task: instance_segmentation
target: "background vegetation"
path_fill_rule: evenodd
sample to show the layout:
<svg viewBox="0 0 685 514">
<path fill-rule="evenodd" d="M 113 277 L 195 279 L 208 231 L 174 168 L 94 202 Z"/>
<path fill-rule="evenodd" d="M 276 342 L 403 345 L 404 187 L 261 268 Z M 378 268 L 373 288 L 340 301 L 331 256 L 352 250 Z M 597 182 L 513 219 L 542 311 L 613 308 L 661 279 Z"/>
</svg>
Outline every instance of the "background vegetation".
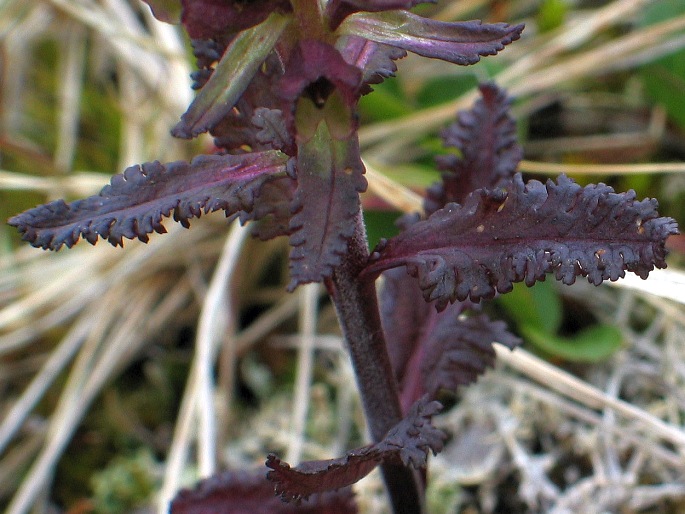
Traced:
<svg viewBox="0 0 685 514">
<path fill-rule="evenodd" d="M 265 452 L 275 450 L 290 461 L 334 456 L 365 439 L 363 418 L 333 312 L 314 285 L 287 295 L 286 241 L 254 242 L 217 214 L 196 221 L 189 232 L 168 221 L 169 233 L 148 243 L 127 242 L 124 249 L 81 243 L 72 250 L 49 254 L 22 244 L 8 226 L 0 225 L 0 505 L 12 514 L 30 512 L 109 513 L 166 511 L 166 502 L 180 488 L 211 472 L 215 454 L 221 467 L 250 468 L 262 466 Z M 500 366 L 450 402 L 457 405 L 435 421 L 453 436 L 444 452 L 430 462 L 430 512 L 682 512 L 685 507 L 685 360 L 683 242 L 674 237 L 669 269 L 643 282 L 635 277 L 596 289 L 584 283 L 565 289 L 551 283 L 517 289 L 489 307 L 504 313 L 525 341 L 523 349 L 499 352 Z M 679 0 L 509 0 L 447 0 L 421 8 L 436 18 L 526 22 L 524 37 L 501 53 L 467 69 L 411 57 L 401 61 L 399 74 L 364 99 L 361 138 L 370 181 L 368 225 L 371 242 L 394 231 L 393 219 L 420 206 L 419 192 L 438 177 L 432 160 L 441 149 L 439 130 L 473 102 L 478 81 L 493 80 L 510 91 L 526 155 L 520 171 L 545 177 L 567 172 L 580 182 L 601 181 L 659 199 L 662 213 L 685 221 L 685 4 Z M 184 159 L 213 147 L 209 138 L 192 143 L 173 140 L 168 132 L 191 100 L 189 44 L 177 28 L 157 22 L 138 0 L 0 0 L 0 215 L 2 219 L 45 200 L 94 194 L 117 172 L 136 162 Z M 363 512 L 384 512 L 381 481 L 374 474 L 356 488 Z"/>
</svg>

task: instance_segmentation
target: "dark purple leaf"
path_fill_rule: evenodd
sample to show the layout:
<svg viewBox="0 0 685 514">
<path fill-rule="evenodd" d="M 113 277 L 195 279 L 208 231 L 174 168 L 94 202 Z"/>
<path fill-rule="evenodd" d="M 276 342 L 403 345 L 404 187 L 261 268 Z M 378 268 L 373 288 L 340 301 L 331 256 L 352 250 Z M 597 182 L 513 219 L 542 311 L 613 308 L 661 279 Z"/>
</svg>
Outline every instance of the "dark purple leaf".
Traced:
<svg viewBox="0 0 685 514">
<path fill-rule="evenodd" d="M 415 280 L 402 269 L 393 269 L 384 273 L 383 287 L 381 291 L 381 314 L 389 353 L 400 391 L 401 403 L 405 409 L 426 393 L 433 399 L 440 389 L 456 390 L 459 385 L 466 385 L 474 381 L 489 366 L 493 366 L 495 354 L 491 344 L 496 341 L 512 348 L 521 341 L 509 333 L 504 322 L 492 322 L 485 314 L 474 312 L 479 307 L 467 301 L 453 304 L 439 313 L 431 303 L 423 301 L 422 293 Z"/>
<path fill-rule="evenodd" d="M 213 73 L 215 65 L 218 63 L 226 49 L 227 45 L 223 45 L 213 40 L 204 40 L 196 39 L 191 41 L 192 46 L 198 70 L 192 73 L 191 77 L 194 81 L 192 88 L 196 90 L 203 88 Z"/>
<path fill-rule="evenodd" d="M 267 476 L 276 486 L 276 492 L 286 501 L 305 499 L 314 494 L 339 489 L 353 484 L 368 474 L 381 462 L 398 462 L 418 468 L 426 466 L 429 450 L 436 454 L 442 449 L 445 436 L 443 432 L 433 427 L 430 422 L 432 417 L 442 409 L 438 402 L 431 402 L 425 397 L 414 404 L 408 415 L 389 432 L 383 440 L 378 443 L 350 451 L 344 457 L 330 460 L 305 462 L 294 468 L 283 462 L 274 455 L 269 455 L 266 465 L 271 469 Z"/>
<path fill-rule="evenodd" d="M 346 18 L 338 29 L 341 34 L 358 36 L 374 41 L 394 46 L 427 57 L 436 58 L 462 65 L 469 65 L 478 62 L 481 56 L 496 54 L 513 41 L 518 40 L 524 25 L 512 26 L 504 23 L 490 24 L 483 24 L 479 21 L 457 22 L 444 22 L 421 17 L 406 11 L 388 11 L 380 13 L 354 14 Z"/>
<path fill-rule="evenodd" d="M 286 0 L 251 0 L 247 3 L 243 0 L 182 0 L 183 7 L 182 16 L 182 22 L 186 30 L 192 39 L 212 39 L 221 41 L 240 31 L 248 29 L 261 23 L 274 11 L 285 13 L 291 10 L 290 2 Z M 162 0 L 154 0 L 158 2 Z"/>
<path fill-rule="evenodd" d="M 347 249 L 347 242 L 354 232 L 356 218 L 359 214 L 360 204 L 359 194 L 367 188 L 356 131 L 358 122 L 354 113 L 362 71 L 346 62 L 333 46 L 317 41 L 305 40 L 292 53 L 279 87 L 279 94 L 294 107 L 288 114 L 288 123 L 293 126 L 296 133 L 297 155 L 296 171 L 298 188 L 292 206 L 290 270 L 292 279 L 289 288 L 294 289 L 298 284 L 321 281 L 332 274 L 333 268 L 339 264 Z"/>
<path fill-rule="evenodd" d="M 356 514 L 358 510 L 351 489 L 347 488 L 340 491 L 314 495 L 306 502 L 298 505 L 285 503 L 275 496 L 273 484 L 267 480 L 265 472 L 259 471 L 254 473 L 224 472 L 202 481 L 193 489 L 181 490 L 171 503 L 170 514 L 336 514 Z"/>
<path fill-rule="evenodd" d="M 293 143 L 293 139 L 287 128 L 282 112 L 277 109 L 269 109 L 265 107 L 259 107 L 255 110 L 251 121 L 254 126 L 260 130 L 255 135 L 256 139 L 260 144 L 265 145 L 278 150 L 284 150 L 292 147 Z"/>
<path fill-rule="evenodd" d="M 362 77 L 361 81 L 364 85 L 361 91 L 363 95 L 371 91 L 369 84 L 379 84 L 385 79 L 394 75 L 397 69 L 393 61 L 406 57 L 406 50 L 378 43 L 356 36 L 343 36 L 335 44 L 346 62 L 362 70 Z"/>
<path fill-rule="evenodd" d="M 359 156 L 358 141 L 355 134 L 351 134 L 349 140 L 332 138 L 327 121 L 320 121 L 315 134 L 310 141 L 298 143 L 297 178 L 298 187 L 292 207 L 293 217 L 290 224 L 290 243 L 292 247 L 290 258 L 291 281 L 289 288 L 294 289 L 298 284 L 321 281 L 332 274 L 334 267 L 339 265 L 347 249 L 347 242 L 354 232 L 356 218 L 359 214 L 360 204 L 359 193 L 366 189 L 367 183 L 363 174 L 365 170 Z"/>
<path fill-rule="evenodd" d="M 424 343 L 425 348 L 421 366 L 424 386 L 430 397 L 434 397 L 440 389 L 455 391 L 459 386 L 472 384 L 489 367 L 493 367 L 496 355 L 492 342 L 498 342 L 513 350 L 522 341 L 508 332 L 505 321 L 492 321 L 486 314 L 479 314 L 468 317 L 460 316 L 449 308 L 440 313 L 435 313 L 436 321 Z"/>
<path fill-rule="evenodd" d="M 70 247 L 82 237 L 93 245 L 101 237 L 116 245 L 122 245 L 122 238 L 146 240 L 151 232 L 165 232 L 161 220 L 172 213 L 175 220 L 187 227 L 191 218 L 200 216 L 202 212 L 224 210 L 227 216 L 240 212 L 252 210 L 254 197 L 265 182 L 285 174 L 287 157 L 276 150 L 237 156 L 229 155 L 198 156 L 190 162 L 178 161 L 164 165 L 156 161 L 130 167 L 122 174 L 116 175 L 100 194 L 68 204 L 60 200 L 29 210 L 10 219 L 9 224 L 18 228 L 23 238 L 36 247 L 57 250 L 63 245 Z"/>
<path fill-rule="evenodd" d="M 429 319 L 435 310 L 428 302 L 423 301 L 422 293 L 415 280 L 400 268 L 388 270 L 383 276 L 384 280 L 380 295 L 381 318 L 391 362 L 398 384 L 402 385 L 410 371 L 408 369 L 409 361 L 420 345 L 426 332 L 430 331 L 430 324 Z M 413 398 L 409 404 L 413 403 L 418 398 Z M 420 392 L 419 397 L 424 394 Z"/>
<path fill-rule="evenodd" d="M 273 83 L 283 74 L 282 65 L 273 54 L 263 64 L 252 79 L 249 86 L 234 106 L 210 131 L 217 147 L 225 150 L 230 153 L 242 153 L 248 151 L 258 151 L 272 149 L 281 150 L 290 155 L 295 155 L 294 140 L 288 129 L 285 118 L 280 110 L 282 100 L 273 93 Z"/>
<path fill-rule="evenodd" d="M 363 274 L 371 277 L 387 269 L 404 265 L 412 276 L 417 276 L 426 301 L 437 301 L 438 308 L 444 308 L 450 302 L 469 298 L 476 302 L 511 290 L 513 283 L 523 281 L 529 286 L 549 273 L 566 284 L 572 284 L 579 275 L 596 285 L 607 279 L 614 281 L 631 271 L 645 279 L 651 269 L 665 267 L 665 238 L 678 232 L 674 219 L 658 217 L 656 200 L 636 201 L 634 191 L 618 194 L 604 184 L 582 187 L 562 175 L 557 182 L 549 181 L 545 184 L 533 180 L 525 184 L 518 173 L 507 188 L 478 190 L 470 195 L 463 205 L 449 204 L 426 220 L 416 223 L 397 236 L 378 246 Z"/>
<path fill-rule="evenodd" d="M 516 125 L 508 113 L 510 102 L 503 91 L 493 84 L 485 84 L 480 86 L 482 97 L 471 110 L 459 113 L 457 122 L 442 132 L 442 136 L 446 146 L 453 147 L 460 151 L 461 157 L 447 155 L 437 158 L 440 168 L 447 171 L 443 174 L 442 181 L 428 190 L 425 205 L 425 212 L 429 215 L 451 202 L 462 203 L 471 192 L 481 188 L 494 187 L 502 180 L 510 179 L 514 174 L 522 155 L 522 150 L 516 140 Z"/>
</svg>

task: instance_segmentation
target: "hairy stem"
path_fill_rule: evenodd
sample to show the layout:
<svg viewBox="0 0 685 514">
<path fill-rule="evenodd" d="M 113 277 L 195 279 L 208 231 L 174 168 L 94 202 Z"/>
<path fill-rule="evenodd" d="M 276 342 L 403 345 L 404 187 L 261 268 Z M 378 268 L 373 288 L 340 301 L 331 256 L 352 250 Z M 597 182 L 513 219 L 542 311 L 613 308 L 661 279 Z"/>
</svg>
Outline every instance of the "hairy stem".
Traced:
<svg viewBox="0 0 685 514">
<path fill-rule="evenodd" d="M 391 366 L 381 325 L 374 282 L 358 280 L 359 272 L 366 262 L 369 253 L 361 213 L 357 215 L 355 235 L 350 240 L 347 253 L 326 284 L 335 306 L 346 344 L 351 357 L 370 433 L 375 442 L 380 441 L 390 429 L 402 419 L 397 386 Z M 416 472 L 408 467 L 384 464 L 381 468 L 395 514 L 420 514 L 423 510 L 423 488 Z"/>
</svg>

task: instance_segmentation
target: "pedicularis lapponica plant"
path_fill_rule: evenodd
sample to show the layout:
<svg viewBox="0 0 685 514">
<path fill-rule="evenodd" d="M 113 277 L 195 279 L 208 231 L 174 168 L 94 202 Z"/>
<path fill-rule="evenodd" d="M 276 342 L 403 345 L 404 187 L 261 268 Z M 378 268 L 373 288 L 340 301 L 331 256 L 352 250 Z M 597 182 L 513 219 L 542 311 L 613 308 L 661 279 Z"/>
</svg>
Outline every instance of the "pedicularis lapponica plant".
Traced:
<svg viewBox="0 0 685 514">
<path fill-rule="evenodd" d="M 458 150 L 439 159 L 443 179 L 427 191 L 424 213 L 402 219 L 400 234 L 368 250 L 359 196 L 367 187 L 359 148 L 357 107 L 360 97 L 397 70 L 393 62 L 410 52 L 467 66 L 498 52 L 521 36 L 522 25 L 437 22 L 408 12 L 421 0 L 147 0 L 159 19 L 181 22 L 192 40 L 199 69 L 193 76 L 198 94 L 172 133 L 186 139 L 210 131 L 219 152 L 183 162 L 141 164 L 115 176 L 99 195 L 70 203 L 56 201 L 25 212 L 9 220 L 33 246 L 54 250 L 75 244 L 81 237 L 93 244 L 101 237 L 118 246 L 125 237 L 147 241 L 149 233 L 165 231 L 161 220 L 169 215 L 187 227 L 190 219 L 217 209 L 250 224 L 255 235 L 263 239 L 287 236 L 290 242 L 290 291 L 303 283 L 324 282 L 334 304 L 357 377 L 373 445 L 349 451 L 343 458 L 301 464 L 293 468 L 273 455 L 267 456 L 268 482 L 263 474 L 226 473 L 207 479 L 192 490 L 181 491 L 172 504 L 172 512 L 357 512 L 349 487 L 380 464 L 394 513 L 422 513 L 425 476 L 415 470 L 426 466 L 428 452 L 440 452 L 445 435 L 431 425 L 431 417 L 441 409 L 436 393 L 472 383 L 494 360 L 493 341 L 514 348 L 519 342 L 501 321 L 494 321 L 479 310 L 479 302 L 510 291 L 516 281 L 531 285 L 550 274 L 567 285 L 584 275 L 593 284 L 620 279 L 627 270 L 645 278 L 654 267 L 665 267 L 665 239 L 678 231 L 674 220 L 657 216 L 655 200 L 636 201 L 634 191 L 618 194 L 604 184 L 581 187 L 562 175 L 556 182 L 525 181 L 515 171 L 521 156 L 506 95 L 493 84 L 481 85 L 481 99 L 442 134 L 446 145 Z M 382 273 L 385 278 L 379 309 L 375 283 Z"/>
</svg>

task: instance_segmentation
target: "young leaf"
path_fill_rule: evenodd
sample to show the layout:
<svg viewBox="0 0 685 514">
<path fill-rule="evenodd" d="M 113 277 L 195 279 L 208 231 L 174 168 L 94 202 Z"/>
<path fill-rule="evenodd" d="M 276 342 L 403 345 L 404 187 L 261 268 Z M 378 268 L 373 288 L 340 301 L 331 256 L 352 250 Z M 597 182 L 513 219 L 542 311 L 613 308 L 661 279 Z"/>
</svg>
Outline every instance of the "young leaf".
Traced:
<svg viewBox="0 0 685 514">
<path fill-rule="evenodd" d="M 415 403 L 406 417 L 392 429 L 388 433 L 384 439 L 378 443 L 350 451 L 342 458 L 320 461 L 305 462 L 294 468 L 283 462 L 273 454 L 269 455 L 266 464 L 271 469 L 267 476 L 276 486 L 276 492 L 285 501 L 305 499 L 314 494 L 338 489 L 353 484 L 368 474 L 382 461 L 401 461 L 405 466 L 410 465 L 417 468 L 426 466 L 429 450 L 436 454 L 442 449 L 445 436 L 443 432 L 433 427 L 430 422 L 431 417 L 441 410 L 441 405 L 424 397 Z"/>
<path fill-rule="evenodd" d="M 356 35 L 374 41 L 394 46 L 427 57 L 440 59 L 460 65 L 469 65 L 478 62 L 481 56 L 494 55 L 510 43 L 518 39 L 523 29 L 523 25 L 512 26 L 504 23 L 490 24 L 483 24 L 479 21 L 457 22 L 444 22 L 421 17 L 407 11 L 396 10 L 376 13 L 352 14 L 343 21 L 338 30 L 341 35 Z"/>
<path fill-rule="evenodd" d="M 174 136 L 189 139 L 209 130 L 222 120 L 233 108 L 271 51 L 291 19 L 275 12 L 259 25 L 239 33 L 231 42 L 211 76 L 172 132 Z"/>
<path fill-rule="evenodd" d="M 293 137 L 290 133 L 284 116 L 280 108 L 283 101 L 273 93 L 273 83 L 283 74 L 282 63 L 272 54 L 265 61 L 252 79 L 247 89 L 241 96 L 233 108 L 210 130 L 216 146 L 230 153 L 243 153 L 247 151 L 259 151 L 273 149 L 281 150 L 289 155 L 296 155 Z"/>
<path fill-rule="evenodd" d="M 291 135 L 288 130 L 282 112 L 277 109 L 269 109 L 265 107 L 257 107 L 251 120 L 254 127 L 260 129 L 255 135 L 256 140 L 263 145 L 269 145 L 272 149 L 284 150 L 290 148 L 293 143 Z"/>
<path fill-rule="evenodd" d="M 170 514 L 342 514 L 356 514 L 358 510 L 351 489 L 347 488 L 339 491 L 313 495 L 308 502 L 299 505 L 284 503 L 274 495 L 273 484 L 267 480 L 263 472 L 253 473 L 228 471 L 221 473 L 200 482 L 194 488 L 180 491 L 171 503 Z"/>
<path fill-rule="evenodd" d="M 361 84 L 361 70 L 347 63 L 332 45 L 313 40 L 305 40 L 293 51 L 280 84 L 279 94 L 293 106 L 286 116 L 296 131 L 297 157 L 296 171 L 298 187 L 292 207 L 290 268 L 292 280 L 289 287 L 292 291 L 298 284 L 320 281 L 331 275 L 334 267 L 340 264 L 347 249 L 347 243 L 355 228 L 354 218 L 359 215 L 360 203 L 359 194 L 367 188 L 356 131 L 358 123 L 354 112 Z"/>
<path fill-rule="evenodd" d="M 678 231 L 674 219 L 658 217 L 656 200 L 636 201 L 634 191 L 618 194 L 604 184 L 581 187 L 562 174 L 556 183 L 550 180 L 545 184 L 533 180 L 525 184 L 518 173 L 506 188 L 477 190 L 468 197 L 463 205 L 449 204 L 426 220 L 415 223 L 399 235 L 378 246 L 362 274 L 370 277 L 390 268 L 405 265 L 410 275 L 417 276 L 426 301 L 436 301 L 439 309 L 456 300 L 470 299 L 475 302 L 511 290 L 513 283 L 523 281 L 529 286 L 549 273 L 566 284 L 572 284 L 578 276 L 586 276 L 589 282 L 596 285 L 607 279 L 615 281 L 629 271 L 645 278 L 654 267 L 665 268 L 665 239 Z"/>
<path fill-rule="evenodd" d="M 199 156 L 190 162 L 178 161 L 164 165 L 156 161 L 130 167 L 123 173 L 113 177 L 110 184 L 97 195 L 68 204 L 60 200 L 29 210 L 10 219 L 9 224 L 18 228 L 23 238 L 36 247 L 57 250 L 63 245 L 71 247 L 82 237 L 94 245 L 100 236 L 116 246 L 122 244 L 122 239 L 136 237 L 145 242 L 151 232 L 166 232 L 160 220 L 173 212 L 173 218 L 187 227 L 191 218 L 200 216 L 201 212 L 224 210 L 227 216 L 243 211 L 252 211 L 255 196 L 266 181 L 285 174 L 287 156 L 277 151 L 270 151 L 243 155 Z"/>
<path fill-rule="evenodd" d="M 479 86 L 482 98 L 476 102 L 471 110 L 460 112 L 456 122 L 443 131 L 442 135 L 445 145 L 459 150 L 462 156 L 446 155 L 438 157 L 438 164 L 441 169 L 446 170 L 442 177 L 442 182 L 428 188 L 425 209 L 429 215 L 451 202 L 462 203 L 471 192 L 484 187 L 495 187 L 502 179 L 509 179 L 514 175 L 517 166 L 522 157 L 522 150 L 516 139 L 516 126 L 514 120 L 508 115 L 510 102 L 505 93 L 494 84 L 490 83 Z"/>
<path fill-rule="evenodd" d="M 367 183 L 363 175 L 364 168 L 359 157 L 358 143 L 355 135 L 349 140 L 333 138 L 326 120 L 321 120 L 312 139 L 298 144 L 297 169 L 298 187 L 292 207 L 293 216 L 290 225 L 290 243 L 292 247 L 290 259 L 291 282 L 288 289 L 293 290 L 298 284 L 320 281 L 331 275 L 334 267 L 340 264 L 342 256 L 347 251 L 347 241 L 353 234 L 355 225 L 353 220 L 359 213 L 360 204 L 359 193 L 366 189 Z"/>
</svg>

